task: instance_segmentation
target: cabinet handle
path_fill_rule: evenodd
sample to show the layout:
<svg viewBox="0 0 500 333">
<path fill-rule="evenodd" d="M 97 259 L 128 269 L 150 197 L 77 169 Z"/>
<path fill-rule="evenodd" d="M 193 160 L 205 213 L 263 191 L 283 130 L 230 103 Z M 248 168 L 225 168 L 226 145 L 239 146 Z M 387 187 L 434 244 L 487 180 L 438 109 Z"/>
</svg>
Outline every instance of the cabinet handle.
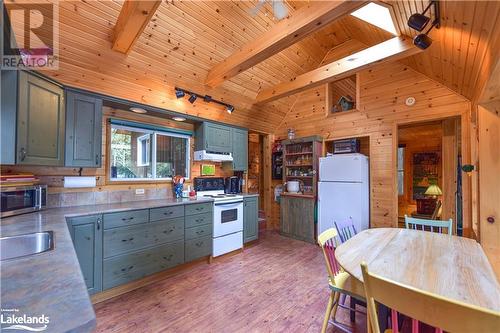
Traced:
<svg viewBox="0 0 500 333">
<path fill-rule="evenodd" d="M 204 230 L 200 230 L 195 232 L 197 233 L 195 234 L 199 235 L 204 233 Z"/>
<path fill-rule="evenodd" d="M 195 243 L 196 246 L 199 247 L 203 245 L 203 242 L 199 242 Z"/>
<path fill-rule="evenodd" d="M 122 218 L 122 221 L 130 221 L 134 219 L 134 217 L 131 217 L 127 218 Z"/>
<path fill-rule="evenodd" d="M 26 157 L 26 151 L 24 147 L 20 148 L 20 157 L 21 161 L 24 161 Z"/>
<path fill-rule="evenodd" d="M 199 207 L 195 209 L 198 211 L 200 211 L 204 209 L 203 207 Z"/>
<path fill-rule="evenodd" d="M 168 211 L 170 212 L 164 212 L 164 215 L 169 215 L 173 214 L 173 211 Z"/>
<path fill-rule="evenodd" d="M 101 218 L 98 218 L 97 221 L 97 230 L 100 230 L 101 226 Z"/>
<path fill-rule="evenodd" d="M 96 154 L 95 161 L 96 165 L 100 164 L 99 163 L 99 154 Z"/>
<path fill-rule="evenodd" d="M 172 232 L 175 230 L 173 229 L 169 229 L 171 230 L 166 231 L 168 230 L 163 231 L 163 233 L 167 234 Z"/>
<path fill-rule="evenodd" d="M 173 255 L 171 253 L 168 257 L 164 256 L 163 255 L 163 259 L 168 260 L 166 261 L 170 261 L 172 259 Z"/>
<path fill-rule="evenodd" d="M 134 240 L 134 237 L 132 237 L 128 239 L 122 239 L 122 242 L 125 242 Z"/>
</svg>

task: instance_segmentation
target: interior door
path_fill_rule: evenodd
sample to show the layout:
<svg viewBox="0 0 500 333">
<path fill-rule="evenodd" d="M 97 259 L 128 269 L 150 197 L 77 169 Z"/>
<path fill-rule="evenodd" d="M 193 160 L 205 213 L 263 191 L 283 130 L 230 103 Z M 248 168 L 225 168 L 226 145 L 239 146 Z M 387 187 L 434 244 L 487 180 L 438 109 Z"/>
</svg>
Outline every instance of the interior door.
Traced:
<svg viewBox="0 0 500 333">
<path fill-rule="evenodd" d="M 480 106 L 478 110 L 479 143 L 478 147 L 479 167 L 479 212 L 480 242 L 493 265 L 497 271 L 497 276 L 500 276 L 500 170 L 500 116 L 496 113 Z"/>
</svg>

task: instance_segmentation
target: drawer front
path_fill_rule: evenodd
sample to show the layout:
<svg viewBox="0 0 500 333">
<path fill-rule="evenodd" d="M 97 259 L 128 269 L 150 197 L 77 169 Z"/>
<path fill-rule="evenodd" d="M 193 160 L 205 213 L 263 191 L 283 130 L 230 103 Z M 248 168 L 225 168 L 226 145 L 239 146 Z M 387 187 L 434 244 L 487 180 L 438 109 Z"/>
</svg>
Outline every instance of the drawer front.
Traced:
<svg viewBox="0 0 500 333">
<path fill-rule="evenodd" d="M 185 227 L 188 228 L 196 227 L 198 226 L 210 224 L 210 226 L 213 222 L 213 215 L 210 211 L 210 213 L 194 215 L 186 216 L 185 219 Z"/>
<path fill-rule="evenodd" d="M 206 213 L 214 211 L 213 210 L 213 203 L 209 202 L 210 203 L 194 204 L 189 204 L 185 205 L 185 215 L 190 215 Z"/>
<path fill-rule="evenodd" d="M 204 237 L 196 239 L 185 241 L 185 261 L 188 262 L 199 258 L 205 256 L 211 255 L 212 251 L 212 237 Z"/>
<path fill-rule="evenodd" d="M 179 205 L 177 206 L 172 206 L 159 208 L 155 208 L 150 210 L 150 221 L 154 221 L 163 220 L 171 218 L 175 218 L 184 216 L 184 209 L 183 205 Z"/>
<path fill-rule="evenodd" d="M 131 225 L 148 222 L 149 218 L 149 212 L 148 208 L 143 210 L 138 210 L 121 212 L 104 214 L 103 219 L 104 225 L 104 229 L 106 229 Z"/>
<path fill-rule="evenodd" d="M 119 228 L 109 229 L 104 231 L 104 256 L 105 258 L 148 247 L 184 238 L 184 222 L 183 218 L 179 218 L 166 221 L 161 221 L 145 224 Z"/>
<path fill-rule="evenodd" d="M 185 233 L 185 239 L 188 240 L 202 237 L 211 236 L 212 236 L 212 227 L 211 223 L 206 225 L 198 226 L 199 227 L 186 228 Z"/>
<path fill-rule="evenodd" d="M 182 240 L 176 242 L 167 244 L 141 251 L 105 259 L 103 265 L 103 286 L 105 290 L 147 276 L 165 269 L 184 263 L 184 250 Z"/>
</svg>

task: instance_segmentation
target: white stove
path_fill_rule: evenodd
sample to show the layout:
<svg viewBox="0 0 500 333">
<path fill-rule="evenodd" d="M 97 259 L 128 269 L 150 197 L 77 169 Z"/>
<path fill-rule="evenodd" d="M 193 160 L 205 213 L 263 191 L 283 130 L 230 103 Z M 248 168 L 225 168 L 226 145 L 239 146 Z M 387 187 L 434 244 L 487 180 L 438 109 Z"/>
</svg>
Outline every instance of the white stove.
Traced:
<svg viewBox="0 0 500 333">
<path fill-rule="evenodd" d="M 213 257 L 219 256 L 223 254 L 237 250 L 243 247 L 243 196 L 235 194 L 224 194 L 224 179 L 219 177 L 201 178 L 195 178 L 195 188 L 198 197 L 208 197 L 214 199 L 214 205 L 213 244 L 212 253 Z"/>
</svg>

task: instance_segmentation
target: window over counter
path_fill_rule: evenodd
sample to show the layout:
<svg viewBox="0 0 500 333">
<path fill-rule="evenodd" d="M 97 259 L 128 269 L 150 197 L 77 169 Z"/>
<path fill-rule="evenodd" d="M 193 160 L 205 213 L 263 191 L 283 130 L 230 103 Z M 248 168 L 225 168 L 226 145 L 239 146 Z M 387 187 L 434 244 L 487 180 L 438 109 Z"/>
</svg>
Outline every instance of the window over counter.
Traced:
<svg viewBox="0 0 500 333">
<path fill-rule="evenodd" d="M 112 123 L 110 134 L 110 181 L 164 180 L 168 180 L 177 174 L 189 179 L 190 171 L 190 136 L 185 134 L 173 133 L 165 131 L 139 127 L 122 125 Z"/>
</svg>

